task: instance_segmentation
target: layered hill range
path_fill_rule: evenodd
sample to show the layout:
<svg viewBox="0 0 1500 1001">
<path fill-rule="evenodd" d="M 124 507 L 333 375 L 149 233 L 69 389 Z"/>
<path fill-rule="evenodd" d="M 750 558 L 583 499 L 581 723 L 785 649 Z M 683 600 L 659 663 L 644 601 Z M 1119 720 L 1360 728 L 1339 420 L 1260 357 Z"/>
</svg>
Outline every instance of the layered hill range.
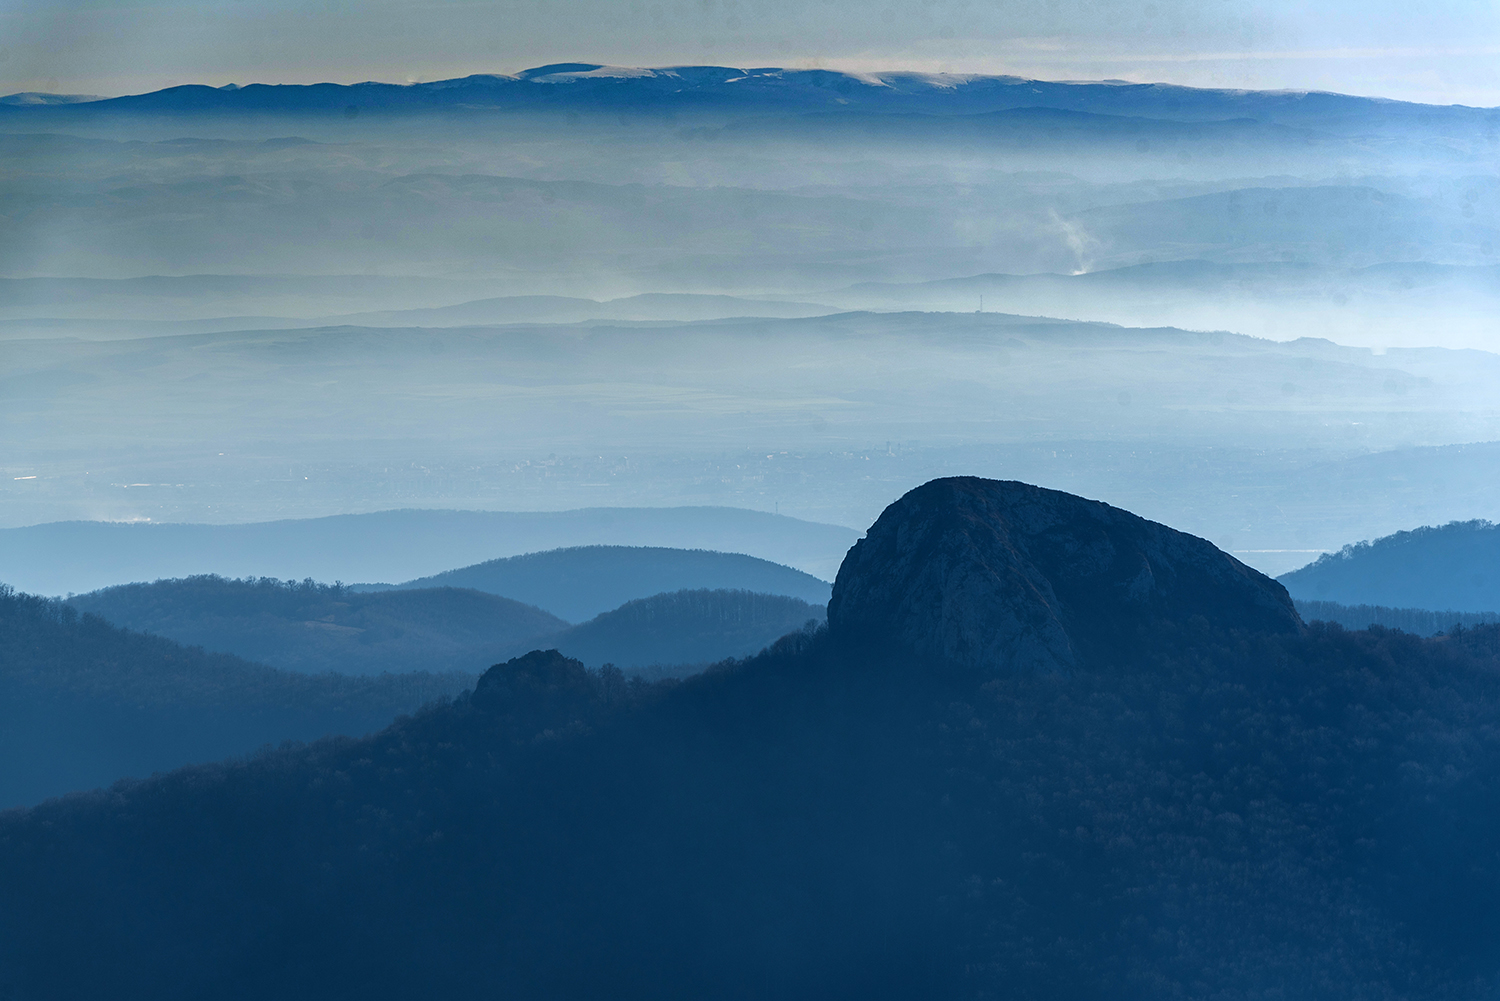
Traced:
<svg viewBox="0 0 1500 1001">
<path fill-rule="evenodd" d="M 601 547 L 533 555 L 506 576 L 502 560 L 474 568 L 536 600 L 565 596 L 567 609 L 608 594 L 624 603 L 574 625 L 533 605 L 472 588 L 430 587 L 360 592 L 343 585 L 202 576 L 114 587 L 58 601 L 0 591 L 0 808 L 34 803 L 55 795 L 299 739 L 364 734 L 387 726 L 397 715 L 471 688 L 484 668 L 529 650 L 554 647 L 590 666 L 650 679 L 677 678 L 757 653 L 787 634 L 814 630 L 824 618 L 823 603 L 733 587 L 747 583 L 826 598 L 829 585 L 785 567 L 731 554 Z"/>
<path fill-rule="evenodd" d="M 28 527 L 0 532 L 0 578 L 32 592 L 57 593 L 201 572 L 388 583 L 431 575 L 479 558 L 597 542 L 748 552 L 830 580 L 854 538 L 894 496 L 940 471 L 982 471 L 1119 502 L 1233 550 L 1310 549 L 1267 571 L 1285 572 L 1347 542 L 1433 521 L 1500 516 L 1494 491 L 1500 423 L 1491 404 L 1500 356 L 1463 350 L 1352 348 L 1316 339 L 1276 342 L 1232 334 L 969 313 L 868 314 L 638 326 L 582 325 L 420 329 L 320 328 L 119 340 L 11 342 L 6 348 L 9 475 L 0 479 L 0 515 Z M 484 507 L 502 497 L 513 507 L 582 507 L 574 513 L 385 513 L 273 522 L 266 519 L 368 506 Z M 116 521 L 245 521 L 244 525 L 55 524 L 66 516 Z M 264 440 L 287 442 L 282 455 L 259 450 Z M 599 509 L 604 497 L 636 509 Z"/>
<path fill-rule="evenodd" d="M 746 554 L 658 547 L 582 546 L 501 558 L 394 585 L 384 584 L 355 585 L 355 591 L 411 590 L 438 587 L 470 588 L 535 604 L 571 622 L 580 622 L 628 601 L 670 591 L 709 589 L 730 589 L 788 596 L 825 605 L 829 595 L 829 583 L 798 570 Z"/>
<path fill-rule="evenodd" d="M 569 601 L 583 600 L 590 610 L 574 614 L 571 604 L 550 610 L 576 622 L 630 599 L 682 588 L 741 588 L 816 597 L 765 584 L 765 574 L 752 578 L 723 567 L 723 573 L 674 577 L 646 551 L 705 550 L 744 555 L 746 559 L 792 568 L 785 580 L 832 579 L 846 551 L 860 534 L 853 529 L 743 508 L 674 506 L 658 508 L 600 508 L 539 512 L 436 510 L 402 510 L 237 524 L 198 524 L 103 521 L 51 522 L 0 531 L 0 579 L 28 592 L 47 594 L 86 592 L 124 583 L 190 576 L 210 570 L 225 576 L 330 581 L 414 581 L 463 567 L 478 554 L 501 558 L 561 549 L 640 550 L 635 569 L 663 586 L 600 597 L 590 580 L 568 592 Z M 444 585 L 471 587 L 551 608 L 550 602 L 530 588 L 542 580 L 514 580 L 521 590 L 494 589 L 478 578 L 445 579 Z M 534 558 L 527 566 L 546 574 Z"/>
<path fill-rule="evenodd" d="M 1004 997 L 1031 998 L 1300 995 L 1482 998 L 1499 972 L 1500 877 L 1489 864 L 1500 753 L 1485 736 L 1500 722 L 1500 626 L 1437 639 L 1301 624 L 1284 589 L 1203 541 L 1097 502 L 1013 482 L 958 478 L 928 482 L 889 508 L 839 572 L 827 631 L 790 637 L 760 656 L 677 684 L 637 684 L 539 650 L 488 670 L 470 693 L 361 740 L 332 741 L 179 772 L 0 816 L 0 966 L 16 996 L 320 998 L 355 986 L 362 996 L 687 997 L 735 982 L 744 997 Z"/>
<path fill-rule="evenodd" d="M 904 284 L 982 275 L 1054 277 L 1109 270 L 1148 295 L 1168 291 L 1178 319 L 1209 299 L 1121 270 L 1144 264 L 1251 265 L 1234 278 L 1266 312 L 1284 284 L 1303 286 L 1324 310 L 1293 334 L 1324 333 L 1340 309 L 1379 322 L 1381 305 L 1337 300 L 1363 267 L 1392 266 L 1399 285 L 1431 266 L 1482 269 L 1495 265 L 1497 189 L 1487 170 L 1496 126 L 1494 110 L 1427 106 L 1333 94 L 1211 90 L 1114 82 L 1060 83 L 1004 77 L 694 67 L 629 69 L 568 63 L 524 72 L 409 85 L 185 87 L 91 102 L 0 104 L 0 151 L 29 165 L 3 189 L 34 207 L 0 253 L 0 274 L 20 280 L 0 290 L 0 315 L 10 320 L 209 321 L 362 316 L 357 322 L 423 325 L 601 318 L 652 321 L 751 315 L 809 315 L 860 295 L 862 283 Z M 992 288 L 992 307 L 1020 312 L 1026 292 Z M 1255 265 L 1310 268 L 1311 278 L 1255 272 Z M 1480 299 L 1493 300 L 1493 280 L 1479 275 Z"/>
<path fill-rule="evenodd" d="M 642 69 L 573 64 L 430 84 L 197 88 L 66 105 L 31 96 L 0 109 L 0 158 L 26 167 L 0 178 L 8 239 L 0 242 L 2 525 L 24 526 L 62 519 L 252 522 L 376 508 L 580 508 L 690 504 L 780 510 L 852 529 L 869 524 L 895 495 L 949 470 L 1016 478 L 1116 501 L 1282 572 L 1347 541 L 1454 518 L 1495 517 L 1491 459 L 1475 459 L 1500 433 L 1491 402 L 1500 223 L 1493 110 L 1431 107 L 1353 97 L 1002 78 L 713 67 Z M 403 573 L 196 565 L 32 589 L 52 593 L 201 572 L 393 582 L 457 566 L 450 560 Z M 830 578 L 851 539 L 816 565 L 726 542 L 586 536 L 481 552 L 487 557 L 594 542 L 734 548 Z"/>
<path fill-rule="evenodd" d="M 418 671 L 477 673 L 492 664 L 537 647 L 555 647 L 595 668 L 608 663 L 629 672 L 652 669 L 690 674 L 708 664 L 754 654 L 784 635 L 823 620 L 828 584 L 770 564 L 750 581 L 737 574 L 733 554 L 701 554 L 719 558 L 717 562 L 684 554 L 698 565 L 699 575 L 662 573 L 661 560 L 618 560 L 597 569 L 601 581 L 572 580 L 574 593 L 561 595 L 547 588 L 548 553 L 528 561 L 531 580 L 491 581 L 491 587 L 569 612 L 582 608 L 574 624 L 535 605 L 480 587 L 430 586 L 365 592 L 345 586 L 262 578 L 234 580 L 210 575 L 117 586 L 69 598 L 66 604 L 116 625 L 291 671 L 365 676 Z M 623 565 L 649 571 L 628 581 L 606 579 Z M 580 558 L 596 555 L 563 550 L 565 569 L 580 570 Z M 592 612 L 603 591 L 612 595 L 601 611 Z M 811 602 L 785 593 L 789 590 L 813 598 Z"/>
</svg>

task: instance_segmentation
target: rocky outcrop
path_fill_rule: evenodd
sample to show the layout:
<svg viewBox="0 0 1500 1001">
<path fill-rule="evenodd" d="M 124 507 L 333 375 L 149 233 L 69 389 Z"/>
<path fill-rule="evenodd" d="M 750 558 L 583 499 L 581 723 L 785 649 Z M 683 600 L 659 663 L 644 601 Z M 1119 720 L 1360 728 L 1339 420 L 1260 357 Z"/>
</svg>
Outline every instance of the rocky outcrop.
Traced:
<svg viewBox="0 0 1500 1001">
<path fill-rule="evenodd" d="M 935 480 L 915 489 L 888 507 L 842 562 L 828 609 L 829 632 L 839 643 L 888 649 L 962 667 L 992 670 L 1067 670 L 1128 655 L 1151 627 L 1203 618 L 1210 627 L 1293 633 L 1302 625 L 1285 588 L 1206 542 L 1103 503 L 1018 482 L 959 477 Z"/>
</svg>

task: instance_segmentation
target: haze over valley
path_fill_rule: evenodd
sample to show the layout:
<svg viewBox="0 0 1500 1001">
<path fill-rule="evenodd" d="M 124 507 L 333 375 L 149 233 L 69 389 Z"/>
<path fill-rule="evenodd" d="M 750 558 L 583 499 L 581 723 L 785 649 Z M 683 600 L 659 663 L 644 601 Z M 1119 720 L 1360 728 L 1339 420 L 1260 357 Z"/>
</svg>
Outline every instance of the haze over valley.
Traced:
<svg viewBox="0 0 1500 1001">
<path fill-rule="evenodd" d="M 1197 532 L 1275 574 L 1359 539 L 1456 519 L 1494 516 L 1495 393 L 1496 113 L 1346 97 L 967 77 L 699 68 L 638 71 L 573 64 L 417 86 L 181 88 L 109 101 L 0 107 L 10 234 L 0 260 L 5 454 L 0 525 L 76 520 L 236 523 L 408 508 L 528 511 L 711 504 L 768 511 L 861 530 L 892 497 L 934 475 L 963 472 L 1023 478 L 1117 501 Z M 202 565 L 172 571 L 302 575 L 302 570 Z M 1417 462 L 1428 471 L 1415 485 L 1390 472 Z"/>
</svg>

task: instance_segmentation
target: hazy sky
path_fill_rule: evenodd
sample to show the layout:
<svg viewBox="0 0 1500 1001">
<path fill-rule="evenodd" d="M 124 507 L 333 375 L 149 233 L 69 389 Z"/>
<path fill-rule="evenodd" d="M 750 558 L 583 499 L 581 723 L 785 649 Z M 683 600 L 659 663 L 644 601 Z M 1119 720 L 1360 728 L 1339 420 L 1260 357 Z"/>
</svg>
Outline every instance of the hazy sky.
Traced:
<svg viewBox="0 0 1500 1001">
<path fill-rule="evenodd" d="M 0 93 L 30 90 L 114 95 L 185 83 L 433 80 L 476 72 L 508 72 L 560 60 L 636 65 L 711 64 L 810 66 L 867 70 L 890 68 L 1012 73 L 1054 79 L 1114 78 L 1231 87 L 1322 89 L 1443 103 L 1500 105 L 1500 0 L 1044 0 L 425 0 L 313 0 L 133 0 L 0 0 Z"/>
</svg>

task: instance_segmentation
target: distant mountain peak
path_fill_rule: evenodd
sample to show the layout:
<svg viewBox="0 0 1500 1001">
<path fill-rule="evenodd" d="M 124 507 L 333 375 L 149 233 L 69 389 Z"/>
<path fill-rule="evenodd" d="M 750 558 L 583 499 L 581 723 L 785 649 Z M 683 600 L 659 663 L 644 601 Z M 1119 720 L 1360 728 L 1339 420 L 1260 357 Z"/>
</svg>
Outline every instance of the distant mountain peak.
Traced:
<svg viewBox="0 0 1500 1001">
<path fill-rule="evenodd" d="M 1124 652 L 1141 626 L 1201 616 L 1210 626 L 1274 632 L 1296 632 L 1301 623 L 1284 588 L 1204 541 L 1097 501 L 1017 482 L 958 477 L 930 481 L 889 506 L 842 563 L 828 610 L 829 631 L 843 643 L 877 646 L 971 669 L 1066 671 Z"/>
</svg>

